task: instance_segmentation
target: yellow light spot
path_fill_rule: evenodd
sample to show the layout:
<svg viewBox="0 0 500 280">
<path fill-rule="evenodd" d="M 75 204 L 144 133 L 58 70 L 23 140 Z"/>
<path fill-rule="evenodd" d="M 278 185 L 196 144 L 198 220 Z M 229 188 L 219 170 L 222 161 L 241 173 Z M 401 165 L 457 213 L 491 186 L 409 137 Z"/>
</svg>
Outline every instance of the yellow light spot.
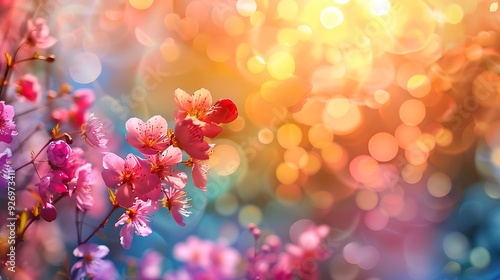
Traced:
<svg viewBox="0 0 500 280">
<path fill-rule="evenodd" d="M 360 190 L 362 191 L 358 191 L 355 198 L 356 204 L 360 209 L 367 211 L 374 209 L 377 206 L 378 202 L 378 196 L 375 192 L 368 190 Z"/>
<path fill-rule="evenodd" d="M 312 35 L 312 30 L 310 26 L 306 25 L 300 25 L 297 27 L 298 35 L 298 39 L 301 41 L 306 41 L 310 39 Z"/>
<path fill-rule="evenodd" d="M 250 72 L 256 74 L 260 73 L 264 70 L 266 65 L 265 60 L 261 57 L 256 55 L 249 58 L 247 62 L 247 67 Z"/>
<path fill-rule="evenodd" d="M 227 125 L 228 128 L 234 132 L 238 132 L 244 129 L 245 125 L 245 119 L 240 116 L 238 116 L 234 121 L 228 124 Z"/>
<path fill-rule="evenodd" d="M 385 132 L 381 132 L 376 134 L 371 137 L 368 143 L 368 148 L 371 156 L 375 159 L 382 162 L 386 162 L 391 160 L 397 155 L 399 148 L 397 139 L 392 135 Z"/>
<path fill-rule="evenodd" d="M 267 62 L 267 68 L 270 75 L 274 78 L 279 80 L 283 80 L 288 78 L 294 74 L 295 68 L 295 62 L 293 57 L 289 53 L 280 51 L 275 53 L 270 56 Z"/>
<path fill-rule="evenodd" d="M 419 74 L 412 76 L 408 81 L 407 85 L 407 89 L 412 96 L 419 98 L 426 96 L 430 92 L 431 88 L 431 86 L 430 81 L 427 76 Z"/>
<path fill-rule="evenodd" d="M 351 104 L 349 100 L 347 98 L 343 97 L 335 97 L 337 98 L 333 98 L 327 103 L 326 110 L 329 115 L 335 118 L 339 118 L 345 116 L 349 111 Z"/>
<path fill-rule="evenodd" d="M 388 0 L 370 0 L 368 3 L 368 7 L 371 12 L 374 16 L 382 16 L 386 15 L 389 11 L 391 6 Z"/>
<path fill-rule="evenodd" d="M 283 184 L 288 185 L 292 184 L 296 182 L 299 176 L 299 174 L 298 169 L 297 169 L 290 165 L 283 162 L 283 163 L 279 164 L 276 169 L 276 176 L 277 180 Z"/>
<path fill-rule="evenodd" d="M 323 26 L 327 29 L 332 29 L 340 25 L 344 20 L 344 16 L 341 10 L 336 7 L 332 6 L 331 6 L 324 8 L 321 12 L 320 17 L 320 21 Z"/>
<path fill-rule="evenodd" d="M 481 269 L 488 267 L 489 264 L 490 266 L 491 258 L 489 251 L 486 248 L 482 247 L 476 247 L 471 250 L 470 255 L 470 263 L 475 267 Z"/>
<path fill-rule="evenodd" d="M 258 133 L 258 139 L 261 143 L 266 144 L 268 144 L 272 142 L 274 138 L 274 135 L 271 129 L 267 128 L 262 128 Z"/>
<path fill-rule="evenodd" d="M 435 141 L 436 144 L 442 147 L 445 147 L 451 144 L 453 140 L 453 134 L 449 129 L 443 128 L 441 128 L 437 130 L 434 135 Z"/>
<path fill-rule="evenodd" d="M 496 147 L 498 148 L 493 149 L 491 156 L 491 160 L 494 165 L 496 165 L 496 167 L 500 167 L 500 148 Z"/>
<path fill-rule="evenodd" d="M 256 11 L 250 18 L 250 24 L 251 22 L 252 26 L 257 27 L 263 25 L 265 21 L 265 15 L 264 13 L 260 11 Z"/>
<path fill-rule="evenodd" d="M 334 138 L 334 135 L 332 129 L 324 124 L 316 124 L 309 128 L 308 135 L 309 141 L 313 147 L 320 149 L 328 147 L 332 142 Z"/>
<path fill-rule="evenodd" d="M 160 45 L 160 50 L 165 61 L 169 62 L 173 62 L 177 60 L 180 56 L 180 50 L 174 39 L 170 38 L 168 38 Z"/>
<path fill-rule="evenodd" d="M 237 11 L 241 16 L 248 17 L 252 16 L 256 11 L 257 9 L 257 2 L 256 4 L 255 0 L 238 0 L 236 4 L 236 7 Z"/>
<path fill-rule="evenodd" d="M 319 155 L 317 153 L 313 152 L 309 152 L 308 155 L 308 159 L 307 163 L 302 169 L 305 173 L 309 175 L 313 175 L 317 173 L 320 170 L 321 166 L 321 159 Z"/>
<path fill-rule="evenodd" d="M 278 142 L 282 147 L 287 149 L 291 148 L 296 147 L 299 145 L 302 140 L 302 131 L 297 125 L 289 123 L 281 126 L 277 131 L 277 138 Z"/>
<path fill-rule="evenodd" d="M 232 36 L 236 36 L 242 34 L 244 30 L 244 24 L 243 20 L 239 17 L 235 16 L 232 16 L 225 20 L 224 25 L 224 29 L 226 33 Z"/>
<path fill-rule="evenodd" d="M 279 31 L 277 36 L 277 40 L 280 45 L 289 47 L 292 46 L 296 45 L 298 41 L 298 33 L 295 29 L 289 28 L 284 28 Z"/>
<path fill-rule="evenodd" d="M 147 9 L 153 5 L 154 0 L 129 0 L 129 2 L 133 8 L 140 10 L 143 10 Z"/>
<path fill-rule="evenodd" d="M 426 114 L 426 109 L 424 103 L 418 100 L 406 100 L 401 106 L 399 112 L 400 118 L 402 122 L 408 125 L 417 125 L 421 123 L 424 119 Z"/>
<path fill-rule="evenodd" d="M 499 8 L 498 2 L 495 2 L 491 4 L 490 7 L 490 12 L 496 12 L 498 10 L 498 6 Z"/>
<path fill-rule="evenodd" d="M 294 147 L 296 148 L 291 148 L 286 150 L 284 154 L 284 158 L 285 162 L 292 165 L 296 168 L 300 169 L 306 166 L 309 160 L 309 158 L 308 154 L 304 148 L 300 147 Z"/>
<path fill-rule="evenodd" d="M 383 90 L 379 90 L 381 89 L 374 91 L 374 98 L 376 102 L 382 105 L 388 102 L 390 98 L 390 95 L 387 91 Z"/>
<path fill-rule="evenodd" d="M 323 119 L 321 120 L 331 128 L 335 134 L 344 135 L 350 134 L 354 131 L 361 125 L 362 117 L 359 107 L 351 102 L 349 102 L 349 106 L 347 107 L 345 101 L 341 98 L 336 101 L 333 101 L 333 105 L 329 104 L 330 110 L 327 108 L 323 114 Z M 346 108 L 347 108 L 347 112 L 345 112 Z"/>
<path fill-rule="evenodd" d="M 456 4 L 451 4 L 447 6 L 446 6 L 444 10 L 444 15 L 447 22 L 451 24 L 456 24 L 460 22 L 463 18 L 464 15 L 462 7 Z"/>
<path fill-rule="evenodd" d="M 429 176 L 429 177 L 427 181 L 427 188 L 430 194 L 435 197 L 443 197 L 449 194 L 450 190 L 451 192 L 452 184 L 451 179 L 445 173 L 437 172 Z"/>
<path fill-rule="evenodd" d="M 277 8 L 277 12 L 278 14 L 282 19 L 289 20 L 295 19 L 297 16 L 299 11 L 299 7 L 295 0 L 282 0 L 278 3 Z"/>
<path fill-rule="evenodd" d="M 247 227 L 249 223 L 253 223 L 257 225 L 261 223 L 262 217 L 262 213 L 260 209 L 256 206 L 252 205 L 248 205 L 241 208 L 238 217 L 239 222 L 242 227 Z"/>
<path fill-rule="evenodd" d="M 335 164 L 340 162 L 343 158 L 345 155 L 345 153 L 343 149 L 340 145 L 336 143 L 332 143 L 332 144 L 325 148 L 321 150 L 321 154 L 323 158 L 324 161 L 331 164 Z"/>
<path fill-rule="evenodd" d="M 350 2 L 350 0 L 335 0 L 333 1 L 339 4 L 346 4 Z"/>
<path fill-rule="evenodd" d="M 423 176 L 423 172 L 419 168 L 412 164 L 406 164 L 403 168 L 401 172 L 401 176 L 406 183 L 410 184 L 414 184 L 419 183 Z"/>
<path fill-rule="evenodd" d="M 233 173 L 237 170 L 240 165 L 240 158 L 239 153 L 237 149 L 231 145 L 227 144 L 220 144 L 215 146 L 212 150 L 213 152 L 211 157 L 209 161 L 211 168 L 210 170 L 221 176 L 225 176 L 229 175 Z"/>
</svg>

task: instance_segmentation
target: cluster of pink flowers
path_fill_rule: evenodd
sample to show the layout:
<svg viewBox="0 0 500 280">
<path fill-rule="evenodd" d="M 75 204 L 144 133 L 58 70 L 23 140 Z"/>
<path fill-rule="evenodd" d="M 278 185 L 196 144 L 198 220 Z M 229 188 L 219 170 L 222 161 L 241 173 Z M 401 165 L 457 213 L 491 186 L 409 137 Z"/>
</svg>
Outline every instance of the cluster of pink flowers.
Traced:
<svg viewBox="0 0 500 280">
<path fill-rule="evenodd" d="M 266 237 L 262 245 L 248 250 L 246 268 L 248 279 L 294 279 L 295 276 L 301 279 L 319 279 L 317 262 L 325 260 L 329 258 L 331 254 L 331 249 L 324 243 L 330 231 L 329 227 L 325 225 L 316 225 L 312 224 L 299 235 L 297 244 L 291 243 L 283 245 L 281 239 L 276 235 L 270 235 Z M 257 241 L 260 236 L 260 230 L 253 225 L 249 225 L 249 229 Z"/>
<path fill-rule="evenodd" d="M 208 165 L 202 161 L 209 159 L 213 144 L 208 144 L 204 137 L 216 137 L 222 130 L 220 124 L 233 121 L 237 116 L 236 107 L 232 101 L 226 99 L 220 100 L 213 105 L 210 92 L 205 89 L 198 90 L 192 97 L 178 88 L 175 93 L 175 100 L 178 106 L 175 116 L 176 125 L 173 131 L 169 129 L 167 121 L 161 115 L 155 115 L 145 122 L 137 118 L 131 118 L 126 123 L 126 141 L 144 155 L 141 157 L 130 153 L 124 159 L 112 152 L 106 153 L 103 159 L 103 166 L 102 177 L 107 187 L 114 189 L 118 204 L 128 209 L 115 226 L 126 224 L 120 232 L 121 238 L 121 243 L 124 248 L 130 248 L 133 232 L 144 237 L 151 233 L 148 217 L 159 209 L 158 202 L 171 213 L 175 221 L 181 226 L 185 226 L 184 217 L 189 217 L 189 199 L 183 190 L 187 183 L 187 175 L 174 167 L 182 163 L 191 168 L 191 173 L 195 186 L 206 191 Z M 182 151 L 190 157 L 184 161 Z"/>
</svg>

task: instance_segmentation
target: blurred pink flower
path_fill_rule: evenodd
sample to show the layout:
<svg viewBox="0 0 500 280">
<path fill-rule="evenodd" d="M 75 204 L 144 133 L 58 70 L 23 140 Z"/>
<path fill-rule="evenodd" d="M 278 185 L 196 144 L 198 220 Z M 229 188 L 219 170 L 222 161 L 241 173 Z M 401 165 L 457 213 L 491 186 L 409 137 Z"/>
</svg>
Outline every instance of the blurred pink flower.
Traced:
<svg viewBox="0 0 500 280">
<path fill-rule="evenodd" d="M 81 132 L 82 138 L 88 145 L 92 147 L 96 147 L 104 150 L 109 139 L 103 138 L 107 135 L 102 131 L 103 123 L 97 118 L 92 113 L 86 123 L 81 126 Z"/>
<path fill-rule="evenodd" d="M 36 48 L 45 49 L 50 47 L 54 45 L 57 41 L 55 38 L 50 35 L 50 31 L 45 19 L 43 18 L 37 18 L 33 21 L 28 19 L 27 26 L 27 30 L 26 43 L 31 46 Z"/>
<path fill-rule="evenodd" d="M 69 184 L 69 195 L 71 196 L 75 193 L 76 204 L 80 211 L 85 211 L 89 209 L 93 206 L 93 202 L 92 191 L 95 181 L 91 174 L 92 170 L 90 162 L 78 168 L 76 172 L 76 177 L 72 179 Z"/>
<path fill-rule="evenodd" d="M 186 165 L 188 167 L 192 167 L 191 172 L 192 177 L 194 185 L 198 188 L 202 190 L 206 191 L 207 178 L 207 174 L 210 167 L 208 164 L 206 164 L 202 161 L 195 159 L 189 159 Z"/>
<path fill-rule="evenodd" d="M 213 249 L 211 258 L 212 262 L 210 271 L 218 276 L 217 279 L 235 279 L 237 272 L 237 268 L 240 262 L 241 257 L 238 251 L 224 244 L 217 244 Z"/>
<path fill-rule="evenodd" d="M 145 123 L 141 120 L 137 118 L 131 118 L 126 123 L 126 129 L 128 133 L 126 136 L 128 143 L 132 146 L 136 148 L 142 153 L 146 155 L 151 155 L 164 150 L 170 145 L 170 139 L 168 133 L 168 125 L 166 120 L 162 117 L 158 115 L 152 117 Z"/>
<path fill-rule="evenodd" d="M 13 120 L 15 114 L 14 109 L 14 107 L 10 105 L 6 105 L 4 101 L 0 101 L 0 142 L 4 142 L 8 144 L 12 143 L 12 136 L 16 136 L 19 132 L 15 131 L 16 126 Z"/>
<path fill-rule="evenodd" d="M 22 76 L 22 78 L 17 81 L 18 86 L 16 90 L 19 96 L 23 97 L 29 101 L 32 102 L 36 102 L 40 99 L 41 87 L 38 81 L 37 77 L 31 74 L 26 74 Z"/>
<path fill-rule="evenodd" d="M 95 99 L 95 95 L 93 90 L 92 89 L 82 88 L 84 89 L 79 89 L 74 92 L 73 96 L 73 100 L 75 104 L 79 109 L 84 110 L 90 108 L 93 104 Z"/>
<path fill-rule="evenodd" d="M 185 262 L 191 267 L 196 267 L 208 269 L 211 263 L 211 255 L 214 245 L 212 242 L 206 241 L 200 239 L 195 236 L 189 236 L 184 243 L 178 243 L 174 246 L 173 250 L 173 254 L 176 259 L 180 261 Z"/>
<path fill-rule="evenodd" d="M 180 189 L 184 188 L 187 182 L 187 175 L 182 171 L 172 168 L 176 165 L 182 161 L 182 151 L 178 148 L 170 146 L 162 152 L 154 155 L 147 156 L 147 158 L 151 164 L 151 173 L 157 174 L 159 178 L 166 181 L 170 186 L 175 188 Z"/>
<path fill-rule="evenodd" d="M 152 250 L 147 250 L 143 255 L 140 262 L 139 269 L 139 279 L 144 280 L 152 280 L 161 279 L 162 265 L 164 257 L 160 252 Z"/>
<path fill-rule="evenodd" d="M 162 207 L 167 208 L 172 215 L 175 221 L 182 226 L 186 226 L 183 220 L 183 216 L 187 217 L 191 214 L 187 209 L 191 207 L 189 203 L 190 198 L 186 198 L 186 192 L 175 188 L 168 187 L 164 189 L 165 196 L 162 202 Z"/>
<path fill-rule="evenodd" d="M 195 159 L 201 160 L 205 160 L 209 159 L 209 153 L 211 146 L 204 140 L 203 135 L 201 129 L 198 125 L 194 124 L 193 120 L 188 118 L 184 120 L 177 122 L 175 128 L 174 137 L 176 145 L 183 150 L 190 156 Z"/>
<path fill-rule="evenodd" d="M 103 260 L 103 259 L 109 252 L 109 248 L 104 245 L 100 245 L 89 243 L 85 243 L 80 245 L 72 251 L 75 257 L 82 258 L 78 261 L 72 266 L 71 271 L 72 279 L 86 279 L 86 276 L 91 275 L 92 279 L 112 279 L 117 279 L 117 272 L 113 273 L 114 267 L 109 267 L 109 261 Z M 108 277 L 103 278 L 103 275 L 105 275 Z"/>
<path fill-rule="evenodd" d="M 63 167 L 67 164 L 71 151 L 71 147 L 63 140 L 57 140 L 51 142 L 48 147 L 47 150 L 48 159 L 51 164 L 57 167 Z"/>
<path fill-rule="evenodd" d="M 102 176 L 107 187 L 117 188 L 116 193 L 117 199 L 120 204 L 125 207 L 129 207 L 133 205 L 137 196 L 141 196 L 146 194 L 160 184 L 160 179 L 154 174 L 150 173 L 150 169 L 148 163 L 144 160 L 132 154 L 127 155 L 125 160 L 113 153 L 106 153 L 103 158 L 103 167 Z"/>
<path fill-rule="evenodd" d="M 69 112 L 67 109 L 61 108 L 57 108 L 59 109 L 54 109 L 51 113 L 51 118 L 57 123 L 65 123 L 69 118 Z"/>
<path fill-rule="evenodd" d="M 82 149 L 79 147 L 74 147 L 76 148 L 72 148 L 72 149 L 67 162 L 66 165 L 60 168 L 62 170 L 67 174 L 70 179 L 77 177 L 76 171 L 82 166 L 87 163 L 86 161 L 83 157 L 84 153 Z"/>
<path fill-rule="evenodd" d="M 229 99 L 223 99 L 218 101 L 212 107 L 212 97 L 209 91 L 203 88 L 194 92 L 192 96 L 180 89 L 175 90 L 174 99 L 178 107 L 178 109 L 175 114 L 176 121 L 182 121 L 188 117 L 193 119 L 193 122 L 201 127 L 203 135 L 212 138 L 218 135 L 223 129 L 217 124 L 232 122 L 238 115 L 237 109 L 234 103 Z"/>
<path fill-rule="evenodd" d="M 149 215 L 153 213 L 158 210 L 158 201 L 147 200 L 149 201 L 136 200 L 133 207 L 127 209 L 125 213 L 120 217 L 118 221 L 115 225 L 115 227 L 125 224 L 120 231 L 120 242 L 122 246 L 126 249 L 130 248 L 133 237 L 134 232 L 141 236 L 147 236 L 152 233 L 152 231 L 149 225 Z"/>
</svg>

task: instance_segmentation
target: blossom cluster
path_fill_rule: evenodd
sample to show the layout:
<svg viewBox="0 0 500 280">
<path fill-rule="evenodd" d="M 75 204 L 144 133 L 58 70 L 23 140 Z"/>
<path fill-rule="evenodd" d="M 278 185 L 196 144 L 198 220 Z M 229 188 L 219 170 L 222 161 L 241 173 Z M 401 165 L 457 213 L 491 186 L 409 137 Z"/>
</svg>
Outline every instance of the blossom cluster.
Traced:
<svg viewBox="0 0 500 280">
<path fill-rule="evenodd" d="M 121 157 L 109 145 L 110 135 L 102 117 L 91 112 L 96 98 L 92 89 L 81 89 L 73 90 L 71 86 L 63 84 L 58 91 L 44 89 L 36 75 L 25 68 L 18 69 L 19 63 L 35 60 L 55 62 L 55 55 L 41 55 L 38 51 L 50 48 L 57 43 L 44 19 L 37 18 L 26 23 L 26 31 L 14 53 L 6 52 L 6 64 L 2 65 L 4 74 L 0 87 L 0 143 L 13 144 L 12 149 L 8 145 L 0 155 L 1 176 L 0 187 L 6 189 L 9 170 L 14 167 L 16 171 L 31 168 L 35 171 L 27 186 L 20 189 L 23 195 L 28 194 L 35 203 L 28 208 L 17 212 L 17 225 L 16 240 L 19 244 L 29 236 L 29 227 L 39 219 L 52 222 L 58 218 L 59 201 L 70 197 L 75 209 L 77 240 L 78 246 L 73 252 L 74 256 L 82 259 L 73 265 L 68 276 L 74 279 L 118 279 L 119 275 L 112 262 L 102 259 L 110 252 L 107 246 L 90 243 L 91 238 L 103 228 L 116 210 L 123 210 L 114 227 L 122 226 L 119 233 L 121 246 L 127 249 L 131 247 L 134 234 L 146 236 L 153 232 L 149 224 L 152 215 L 161 208 L 166 208 L 178 225 L 185 226 L 184 218 L 190 215 L 190 198 L 184 189 L 188 182 L 188 174 L 181 170 L 182 165 L 188 168 L 194 185 L 203 191 L 207 189 L 208 160 L 215 145 L 208 142 L 221 133 L 223 125 L 231 122 L 238 117 L 237 106 L 229 99 L 222 99 L 214 102 L 208 89 L 199 89 L 192 96 L 179 88 L 173 93 L 173 100 L 178 107 L 173 118 L 174 124 L 169 128 L 167 121 L 162 115 L 155 115 L 145 121 L 132 117 L 124 124 L 127 132 L 124 138 L 138 152 Z M 37 152 L 30 148 L 31 159 L 24 163 L 19 151 L 25 151 L 23 145 L 30 136 L 19 133 L 16 118 L 34 112 L 48 113 L 46 118 L 54 123 L 47 142 Z M 94 188 L 100 183 L 99 171 L 108 190 L 112 209 L 99 225 L 85 239 L 83 227 L 89 225 L 84 220 L 86 212 L 93 208 L 97 193 Z M 95 159 L 101 157 L 102 167 L 95 165 Z M 20 113 L 16 114 L 17 108 L 30 108 Z M 28 58 L 22 58 L 28 52 Z"/>
</svg>

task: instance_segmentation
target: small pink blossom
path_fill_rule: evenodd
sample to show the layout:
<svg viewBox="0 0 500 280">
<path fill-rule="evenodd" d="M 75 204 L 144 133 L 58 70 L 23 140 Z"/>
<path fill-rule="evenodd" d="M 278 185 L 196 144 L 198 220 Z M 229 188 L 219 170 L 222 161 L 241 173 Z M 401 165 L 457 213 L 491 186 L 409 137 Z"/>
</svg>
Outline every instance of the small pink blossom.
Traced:
<svg viewBox="0 0 500 280">
<path fill-rule="evenodd" d="M 107 135 L 103 131 L 103 123 L 97 118 L 92 113 L 86 123 L 81 126 L 81 131 L 82 138 L 88 145 L 92 147 L 96 147 L 104 150 L 109 139 L 103 138 Z"/>
<path fill-rule="evenodd" d="M 139 279 L 144 280 L 152 280 L 161 279 L 162 265 L 164 258 L 160 252 L 152 250 L 147 250 L 143 255 L 140 262 L 139 269 L 139 275 L 140 275 Z"/>
<path fill-rule="evenodd" d="M 137 118 L 131 118 L 126 123 L 126 129 L 128 133 L 126 136 L 128 143 L 132 146 L 136 148 L 142 153 L 146 155 L 151 155 L 164 150 L 170 145 L 170 138 L 168 134 L 168 125 L 166 120 L 162 117 L 158 115 L 152 117 L 145 123 L 141 120 Z"/>
<path fill-rule="evenodd" d="M 192 118 L 197 125 L 199 125 L 202 130 L 203 135 L 210 138 L 217 136 L 223 129 L 218 125 L 221 123 L 228 123 L 237 118 L 238 114 L 236 106 L 230 99 L 222 99 L 218 101 L 212 106 L 212 97 L 209 91 L 203 88 L 202 89 L 195 91 L 192 96 L 180 89 L 177 89 L 174 94 L 174 100 L 178 107 L 178 109 L 175 114 L 176 120 L 181 121 L 187 118 Z"/>
<path fill-rule="evenodd" d="M 57 141 L 52 141 L 49 145 L 47 149 L 47 153 L 49 161 L 51 164 L 57 167 L 64 167 L 67 163 L 71 152 L 71 148 L 65 141 L 61 140 L 55 140 Z"/>
<path fill-rule="evenodd" d="M 51 118 L 57 123 L 65 123 L 69 118 L 69 112 L 67 109 L 61 108 L 57 108 L 59 109 L 54 109 L 51 113 Z"/>
<path fill-rule="evenodd" d="M 91 164 L 88 163 L 78 168 L 76 172 L 76 177 L 72 179 L 69 184 L 69 193 L 71 197 L 75 193 L 76 204 L 80 211 L 85 211 L 89 209 L 93 206 L 93 202 L 92 191 L 95 181 L 91 174 L 92 171 Z"/>
<path fill-rule="evenodd" d="M 45 19 L 41 18 L 37 18 L 33 21 L 28 19 L 27 26 L 27 32 L 26 43 L 31 46 L 36 48 L 45 49 L 50 47 L 54 45 L 57 41 L 55 38 L 50 35 L 50 31 Z"/>
<path fill-rule="evenodd" d="M 133 207 L 127 209 L 125 213 L 120 217 L 118 221 L 115 225 L 115 227 L 125 224 L 120 231 L 120 242 L 122 246 L 126 249 L 130 248 L 134 233 L 141 236 L 147 236 L 152 233 L 152 231 L 149 225 L 149 216 L 153 213 L 158 210 L 158 202 L 150 200 L 147 201 L 137 200 Z"/>
<path fill-rule="evenodd" d="M 16 126 L 13 120 L 15 114 L 14 109 L 14 107 L 10 105 L 6 105 L 4 101 L 0 101 L 0 142 L 4 142 L 8 144 L 12 143 L 12 136 L 16 136 L 19 132 L 15 131 Z"/>
<path fill-rule="evenodd" d="M 209 152 L 211 147 L 204 139 L 202 131 L 200 127 L 194 123 L 192 119 L 188 118 L 176 123 L 174 135 L 176 145 L 183 150 L 190 156 L 195 159 L 201 160 L 205 160 L 209 159 Z"/>
<path fill-rule="evenodd" d="M 73 100 L 75 104 L 79 109 L 84 110 L 89 108 L 93 105 L 95 98 L 95 94 L 93 90 L 92 89 L 82 88 L 84 89 L 79 89 L 74 92 L 73 96 Z"/>
<path fill-rule="evenodd" d="M 78 176 L 76 172 L 80 167 L 86 164 L 86 160 L 83 158 L 84 154 L 84 151 L 79 147 L 74 147 L 76 148 L 72 148 L 72 149 L 67 162 L 66 165 L 59 169 L 64 171 L 70 179 L 75 178 Z"/>
<path fill-rule="evenodd" d="M 170 146 L 162 152 L 154 155 L 148 156 L 147 157 L 151 165 L 151 173 L 157 174 L 160 179 L 164 180 L 172 187 L 180 189 L 184 188 L 187 182 L 187 175 L 182 171 L 172 168 L 176 165 L 182 161 L 182 151 L 178 148 Z"/>
<path fill-rule="evenodd" d="M 22 78 L 17 81 L 18 86 L 16 90 L 18 95 L 25 98 L 26 99 L 31 102 L 36 102 L 39 100 L 41 91 L 41 87 L 38 81 L 37 77 L 31 74 L 26 74 L 22 76 Z"/>
<path fill-rule="evenodd" d="M 173 250 L 173 254 L 176 259 L 180 261 L 185 262 L 192 267 L 209 268 L 211 261 L 210 257 L 214 246 L 212 242 L 206 241 L 200 239 L 195 236 L 189 236 L 184 243 L 178 243 L 174 246 Z"/>
<path fill-rule="evenodd" d="M 73 250 L 74 257 L 82 258 L 74 264 L 71 270 L 72 279 L 87 279 L 86 277 L 90 275 L 92 279 L 118 279 L 118 273 L 111 262 L 103 259 L 109 252 L 109 248 L 104 245 L 100 245 L 89 243 L 83 243 Z"/>
<path fill-rule="evenodd" d="M 188 210 L 191 206 L 189 203 L 190 198 L 186 197 L 187 193 L 183 191 L 175 188 L 168 187 L 164 189 L 165 196 L 162 202 L 162 207 L 167 208 L 172 215 L 177 224 L 182 226 L 186 226 L 183 220 L 183 217 L 187 217 L 191 214 Z"/>
<path fill-rule="evenodd" d="M 149 164 L 144 160 L 132 154 L 127 155 L 125 160 L 113 153 L 107 153 L 103 158 L 103 167 L 102 176 L 107 187 L 117 188 L 116 193 L 117 199 L 120 204 L 126 207 L 132 206 L 136 199 L 136 197 L 145 195 L 160 184 L 160 179 L 154 174 L 150 173 Z"/>
</svg>

